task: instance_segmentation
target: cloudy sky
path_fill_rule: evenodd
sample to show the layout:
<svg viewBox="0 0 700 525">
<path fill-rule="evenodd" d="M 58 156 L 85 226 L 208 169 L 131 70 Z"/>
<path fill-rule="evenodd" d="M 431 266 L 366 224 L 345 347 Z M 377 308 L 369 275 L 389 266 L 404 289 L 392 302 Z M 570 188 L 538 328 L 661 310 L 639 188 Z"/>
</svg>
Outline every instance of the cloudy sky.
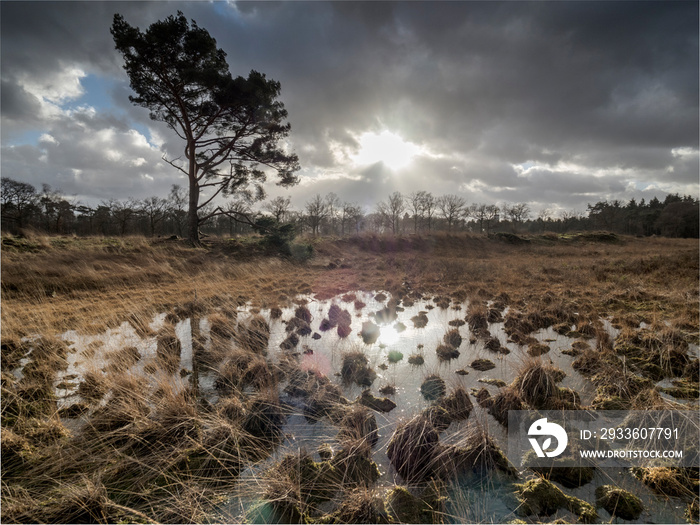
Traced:
<svg viewBox="0 0 700 525">
<path fill-rule="evenodd" d="M 289 140 L 302 165 L 300 185 L 287 190 L 268 184 L 268 196 L 290 195 L 297 209 L 317 193 L 335 192 L 341 199 L 370 207 L 393 192 L 431 191 L 435 195 L 458 194 L 471 203 L 528 202 L 534 210 L 586 209 L 586 204 L 605 199 L 638 199 L 677 193 L 699 196 L 698 2 L 405 2 L 21 2 L 1 1 L 1 175 L 40 186 L 44 182 L 88 205 L 112 198 L 166 196 L 172 184 L 186 185 L 186 180 L 160 157 L 180 157 L 184 146 L 166 126 L 149 120 L 147 110 L 129 104 L 130 86 L 109 31 L 115 12 L 140 29 L 179 10 L 209 31 L 226 53 L 232 74 L 246 76 L 253 68 L 280 82 L 292 129 Z"/>
</svg>

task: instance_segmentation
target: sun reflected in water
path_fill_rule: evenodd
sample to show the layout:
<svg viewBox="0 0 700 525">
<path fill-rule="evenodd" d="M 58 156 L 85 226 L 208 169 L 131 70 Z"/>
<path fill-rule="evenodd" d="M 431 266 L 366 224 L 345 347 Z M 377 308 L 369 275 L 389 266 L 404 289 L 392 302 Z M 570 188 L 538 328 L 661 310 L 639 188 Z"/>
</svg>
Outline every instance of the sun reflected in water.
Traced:
<svg viewBox="0 0 700 525">
<path fill-rule="evenodd" d="M 380 326 L 380 335 L 377 342 L 388 346 L 398 342 L 400 336 L 396 329 L 391 325 Z"/>
</svg>

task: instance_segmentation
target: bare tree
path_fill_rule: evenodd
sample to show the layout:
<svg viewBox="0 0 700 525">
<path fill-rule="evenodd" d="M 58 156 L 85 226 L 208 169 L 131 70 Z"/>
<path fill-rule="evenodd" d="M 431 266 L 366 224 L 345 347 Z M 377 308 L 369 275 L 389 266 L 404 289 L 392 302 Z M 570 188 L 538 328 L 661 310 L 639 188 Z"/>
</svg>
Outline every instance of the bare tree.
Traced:
<svg viewBox="0 0 700 525">
<path fill-rule="evenodd" d="M 111 217 L 112 217 L 113 221 L 117 223 L 120 236 L 121 235 L 125 235 L 128 229 L 129 224 L 134 218 L 136 214 L 136 203 L 132 198 L 125 201 L 120 201 L 111 199 L 107 202 L 102 204 L 109 208 Z"/>
<path fill-rule="evenodd" d="M 448 229 L 450 232 L 455 221 L 456 221 L 461 217 L 466 203 L 462 197 L 450 194 L 442 196 L 437 199 L 437 206 L 442 216 L 446 221 L 448 225 Z"/>
<path fill-rule="evenodd" d="M 246 200 L 240 199 L 233 200 L 227 201 L 225 210 L 227 211 L 226 215 L 230 237 L 237 233 L 242 233 L 239 228 L 244 227 L 247 223 L 236 220 L 236 217 L 243 216 L 251 216 L 251 210 L 250 205 Z"/>
<path fill-rule="evenodd" d="M 388 197 L 387 201 L 380 202 L 377 206 L 378 211 L 385 221 L 390 222 L 393 234 L 396 234 L 399 229 L 399 226 L 401 215 L 405 209 L 404 198 L 400 192 L 394 192 Z"/>
<path fill-rule="evenodd" d="M 499 207 L 495 205 L 489 205 L 482 203 L 472 204 L 470 208 L 470 215 L 479 222 L 480 231 L 483 233 L 485 228 L 486 233 L 489 234 L 492 226 L 499 221 Z"/>
<path fill-rule="evenodd" d="M 486 209 L 487 205 L 483 203 L 475 203 L 470 206 L 470 214 L 479 224 L 479 229 L 480 233 L 484 233 L 484 222 L 486 218 Z"/>
<path fill-rule="evenodd" d="M 278 223 L 283 222 L 286 216 L 290 209 L 291 205 L 291 197 L 277 197 L 263 205 L 263 209 L 270 212 Z"/>
<path fill-rule="evenodd" d="M 412 214 L 413 219 L 414 223 L 414 233 L 417 233 L 418 229 L 418 223 L 420 218 L 422 218 L 423 210 L 423 205 L 427 192 L 423 191 L 416 192 L 412 192 L 408 197 L 407 201 L 409 210 Z"/>
<path fill-rule="evenodd" d="M 158 226 L 167 216 L 169 203 L 166 199 L 153 196 L 145 199 L 140 202 L 138 209 L 148 221 L 149 229 L 151 237 L 155 236 L 155 233 Z"/>
<path fill-rule="evenodd" d="M 327 217 L 329 220 L 330 231 L 332 235 L 336 233 L 336 227 L 335 225 L 339 210 L 341 207 L 341 202 L 337 195 L 333 192 L 329 192 L 326 196 L 325 200 L 327 213 Z"/>
<path fill-rule="evenodd" d="M 184 228 L 187 223 L 188 215 L 187 209 L 188 203 L 188 197 L 187 190 L 178 185 L 173 185 L 168 196 L 169 210 L 170 215 L 175 227 L 176 232 L 179 237 L 183 237 Z"/>
<path fill-rule="evenodd" d="M 422 217 L 427 219 L 429 233 L 432 229 L 432 219 L 435 213 L 437 204 L 436 205 L 436 200 L 432 194 L 428 192 L 423 192 L 421 203 Z"/>
<path fill-rule="evenodd" d="M 306 203 L 305 207 L 307 214 L 307 219 L 313 235 L 317 235 L 322 221 L 326 218 L 328 212 L 326 203 L 319 193 Z"/>
<path fill-rule="evenodd" d="M 362 217 L 362 210 L 358 205 L 350 203 L 344 202 L 341 208 L 341 235 L 345 236 L 346 229 L 346 225 L 354 225 L 357 234 L 359 222 Z"/>
<path fill-rule="evenodd" d="M 511 222 L 511 227 L 514 233 L 517 229 L 518 224 L 522 223 L 529 218 L 531 211 L 529 205 L 526 203 L 519 203 L 511 205 L 505 202 L 502 206 L 502 211 L 505 218 Z"/>
<path fill-rule="evenodd" d="M 62 233 L 74 219 L 74 207 L 64 196 L 60 190 L 53 190 L 49 184 L 42 184 L 42 192 L 39 196 L 38 202 L 43 212 L 44 224 L 45 230 L 48 232 Z"/>
</svg>

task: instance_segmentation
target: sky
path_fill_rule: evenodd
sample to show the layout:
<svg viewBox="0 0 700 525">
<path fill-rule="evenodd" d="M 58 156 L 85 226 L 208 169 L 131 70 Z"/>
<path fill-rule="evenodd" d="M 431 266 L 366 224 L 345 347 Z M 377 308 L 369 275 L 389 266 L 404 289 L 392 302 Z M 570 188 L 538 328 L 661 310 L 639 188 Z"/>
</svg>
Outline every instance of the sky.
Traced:
<svg viewBox="0 0 700 525">
<path fill-rule="evenodd" d="M 252 68 L 281 83 L 281 95 L 291 126 L 288 144 L 300 159 L 299 185 L 280 189 L 271 177 L 266 187 L 268 198 L 290 195 L 297 210 L 316 194 L 336 193 L 341 200 L 358 204 L 369 210 L 394 191 L 460 195 L 469 203 L 528 203 L 534 212 L 585 211 L 588 202 L 660 198 L 671 192 L 699 197 L 699 7 L 696 1 L 426 2 L 16 2 L 0 1 L 1 175 L 40 186 L 45 183 L 85 205 L 115 199 L 166 196 L 174 183 L 187 188 L 186 177 L 161 159 L 182 156 L 185 145 L 162 123 L 150 120 L 146 109 L 131 105 L 128 78 L 109 31 L 115 12 L 142 30 L 179 10 L 209 31 L 226 54 L 232 75 L 246 77 Z"/>
</svg>

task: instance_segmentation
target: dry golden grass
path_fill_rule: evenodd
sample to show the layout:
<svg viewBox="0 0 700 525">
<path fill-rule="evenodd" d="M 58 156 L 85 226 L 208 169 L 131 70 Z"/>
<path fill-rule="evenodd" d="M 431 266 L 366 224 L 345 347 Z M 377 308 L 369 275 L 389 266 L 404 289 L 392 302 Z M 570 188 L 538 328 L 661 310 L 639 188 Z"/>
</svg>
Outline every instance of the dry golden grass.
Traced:
<svg viewBox="0 0 700 525">
<path fill-rule="evenodd" d="M 516 246 L 479 236 L 453 235 L 390 237 L 367 235 L 338 240 L 315 240 L 315 257 L 306 263 L 263 255 L 254 243 L 213 240 L 208 247 L 195 249 L 179 243 L 153 243 L 141 238 L 103 239 L 33 237 L 2 245 L 2 364 L 13 369 L 27 350 L 20 338 L 41 335 L 20 382 L 4 372 L 2 380 L 3 521 L 200 522 L 235 482 L 244 467 L 268 457 L 281 439 L 286 413 L 279 400 L 279 375 L 299 376 L 309 418 L 326 417 L 344 430 L 344 448 L 327 461 L 342 478 L 355 480 L 345 506 L 338 507 L 336 520 L 366 518 L 358 511 L 372 505 L 372 520 L 385 512 L 370 488 L 376 475 L 370 456 L 375 427 L 364 409 L 349 409 L 339 390 L 326 379 L 301 374 L 292 361 L 275 369 L 265 355 L 270 328 L 261 316 L 234 330 L 236 307 L 250 302 L 255 309 L 289 306 L 297 294 L 314 293 L 319 300 L 345 294 L 349 303 L 355 290 L 384 290 L 406 305 L 422 296 L 440 297 L 440 304 L 470 299 L 467 322 L 482 328 L 484 318 L 494 322 L 508 305 L 514 337 L 527 341 L 530 331 L 553 324 L 573 325 L 581 338 L 604 334 L 598 317 L 613 316 L 629 340 L 652 349 L 661 370 L 672 369 L 677 358 L 667 350 L 676 340 L 698 338 L 698 240 L 628 239 L 616 244 L 556 241 L 544 237 Z M 51 382 L 57 371 L 66 368 L 66 345 L 56 336 L 70 329 L 86 334 L 97 334 L 128 321 L 140 335 L 157 336 L 159 358 L 146 366 L 158 383 L 147 389 L 127 371 L 140 360 L 134 349 L 109 357 L 105 375 L 96 365 L 79 385 L 86 401 L 85 430 L 71 433 L 61 422 Z M 473 453 L 466 442 L 457 449 L 440 449 L 432 421 L 421 416 L 406 423 L 392 441 L 392 463 L 409 478 L 421 479 L 437 454 L 448 451 L 446 465 L 473 463 L 472 455 L 491 450 L 490 441 L 481 439 Z M 187 378 L 177 387 L 163 369 L 177 373 L 179 348 L 172 328 L 175 321 L 192 316 L 209 316 L 213 342 L 206 350 L 194 332 L 194 354 L 201 366 L 217 370 L 222 398 L 215 407 L 204 405 Z M 616 356 L 615 341 L 599 336 L 597 348 L 585 350 L 579 358 L 607 402 L 613 397 L 640 408 L 660 403 L 659 394 L 630 376 Z M 510 396 L 532 402 L 560 392 L 554 379 L 531 366 L 521 374 Z M 307 502 L 307 479 L 286 475 L 294 484 L 293 500 Z M 658 328 L 657 338 L 631 330 L 641 319 Z M 148 325 L 157 313 L 167 313 L 165 328 L 154 334 Z M 415 462 L 423 451 L 405 446 L 417 436 L 429 454 Z M 454 392 L 466 401 L 446 409 L 468 413 L 466 392 Z M 494 400 L 494 412 L 501 412 L 515 400 Z M 295 468 L 308 460 L 291 462 Z"/>
<path fill-rule="evenodd" d="M 438 235 L 431 237 L 392 237 L 362 236 L 337 241 L 317 241 L 315 259 L 303 265 L 290 260 L 247 253 L 237 244 L 235 250 L 222 241 L 213 242 L 209 249 L 195 249 L 179 243 L 154 244 L 142 238 L 102 239 L 41 238 L 34 241 L 32 251 L 15 246 L 2 249 L 3 339 L 13 334 L 50 333 L 68 329 L 101 330 L 105 325 L 114 326 L 128 319 L 151 318 L 153 314 L 196 299 L 204 301 L 249 300 L 258 305 L 270 307 L 286 302 L 296 294 L 312 292 L 322 299 L 358 289 L 384 289 L 402 296 L 409 289 L 464 299 L 493 299 L 505 292 L 513 305 L 524 300 L 533 310 L 547 302 L 551 312 L 572 305 L 604 315 L 641 313 L 649 319 L 664 318 L 682 327 L 698 329 L 698 241 L 681 239 L 627 239 L 623 244 L 532 243 L 521 247 L 475 236 L 461 235 Z M 341 258 L 343 265 L 328 270 L 328 262 Z"/>
</svg>

